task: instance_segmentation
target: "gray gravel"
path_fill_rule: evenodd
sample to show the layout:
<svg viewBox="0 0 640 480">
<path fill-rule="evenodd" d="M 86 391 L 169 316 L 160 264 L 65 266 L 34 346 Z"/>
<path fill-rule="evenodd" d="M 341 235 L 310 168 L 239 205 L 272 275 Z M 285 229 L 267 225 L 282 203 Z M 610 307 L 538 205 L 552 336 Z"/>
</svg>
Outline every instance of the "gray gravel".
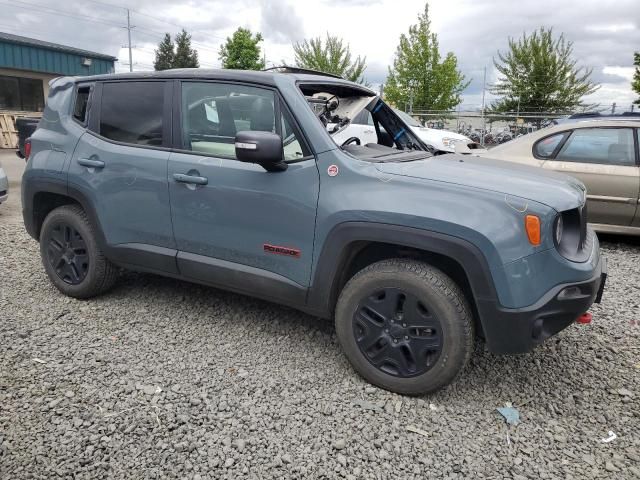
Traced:
<svg viewBox="0 0 640 480">
<path fill-rule="evenodd" d="M 148 275 L 125 273 L 110 294 L 87 302 L 65 298 L 50 285 L 41 266 L 36 243 L 25 234 L 18 218 L 0 208 L 0 478 L 159 478 L 215 479 L 220 478 L 506 478 L 521 479 L 640 478 L 640 241 L 615 238 L 602 244 L 609 261 L 610 277 L 603 304 L 593 308 L 594 324 L 571 327 L 529 355 L 503 358 L 486 353 L 479 343 L 471 363 L 457 383 L 432 396 L 409 399 L 374 388 L 357 377 L 341 354 L 332 325 L 290 309 L 204 287 Z M 520 412 L 521 424 L 509 427 L 495 409 L 510 401 Z M 608 444 L 601 441 L 611 429 L 618 437 Z"/>
</svg>

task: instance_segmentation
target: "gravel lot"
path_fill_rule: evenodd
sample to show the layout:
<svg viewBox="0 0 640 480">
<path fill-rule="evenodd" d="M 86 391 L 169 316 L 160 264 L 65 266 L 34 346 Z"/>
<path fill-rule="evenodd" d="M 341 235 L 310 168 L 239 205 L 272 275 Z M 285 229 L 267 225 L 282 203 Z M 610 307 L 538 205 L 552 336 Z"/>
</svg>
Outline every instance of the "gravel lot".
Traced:
<svg viewBox="0 0 640 480">
<path fill-rule="evenodd" d="M 465 373 L 453 386 L 426 398 L 406 398 L 371 387 L 355 375 L 340 352 L 332 325 L 286 308 L 221 291 L 149 275 L 124 273 L 112 293 L 90 301 L 77 301 L 62 296 L 47 281 L 35 243 L 24 233 L 19 212 L 19 191 L 13 185 L 12 202 L 0 208 L 0 478 L 188 478 L 514 478 L 640 478 L 640 241 L 611 237 L 602 242 L 610 274 L 603 305 L 593 307 L 594 324 L 569 328 L 529 355 L 499 358 L 484 351 L 481 343 Z M 509 427 L 495 410 L 510 401 L 520 412 L 521 424 Z M 1 153 L 3 165 L 19 172 L 18 160 Z M 601 442 L 611 430 L 618 436 L 610 443 Z M 407 431 L 408 425 L 424 430 L 426 435 Z"/>
</svg>

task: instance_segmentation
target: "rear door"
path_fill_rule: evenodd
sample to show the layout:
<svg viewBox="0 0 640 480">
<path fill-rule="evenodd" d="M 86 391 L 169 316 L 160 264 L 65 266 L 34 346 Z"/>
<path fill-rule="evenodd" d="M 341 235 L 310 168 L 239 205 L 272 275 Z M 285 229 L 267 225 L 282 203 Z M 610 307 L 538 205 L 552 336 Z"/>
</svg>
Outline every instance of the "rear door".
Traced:
<svg viewBox="0 0 640 480">
<path fill-rule="evenodd" d="M 545 161 L 542 167 L 566 173 L 579 179 L 587 186 L 588 219 L 590 223 L 624 226 L 631 225 L 637 208 L 640 182 L 640 173 L 637 162 L 637 155 L 634 129 L 625 127 L 595 127 L 593 128 L 578 128 L 562 139 L 562 143 L 554 158 Z"/>
<path fill-rule="evenodd" d="M 640 228 L 640 176 L 639 179 L 639 185 L 638 200 L 636 210 L 635 217 L 632 223 L 632 226 Z M 640 169 L 640 128 L 636 128 L 636 142 L 637 164 Z"/>
<path fill-rule="evenodd" d="M 79 140 L 69 166 L 69 187 L 81 192 L 90 200 L 108 245 L 129 259 L 122 262 L 143 265 L 147 260 L 159 267 L 166 261 L 163 270 L 175 271 L 175 243 L 172 230 L 167 179 L 167 168 L 171 130 L 170 115 L 170 90 L 166 81 L 141 81 L 98 82 L 90 103 L 88 129 Z M 151 257 L 160 257 L 161 262 L 153 262 Z M 83 101 L 81 94 L 76 101 Z"/>
</svg>

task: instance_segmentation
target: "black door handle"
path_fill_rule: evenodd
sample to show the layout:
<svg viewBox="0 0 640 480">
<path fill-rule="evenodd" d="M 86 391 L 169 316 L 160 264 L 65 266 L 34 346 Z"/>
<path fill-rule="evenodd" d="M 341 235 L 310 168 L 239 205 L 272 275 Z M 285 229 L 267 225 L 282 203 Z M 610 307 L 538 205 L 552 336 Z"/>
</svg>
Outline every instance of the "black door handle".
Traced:
<svg viewBox="0 0 640 480">
<path fill-rule="evenodd" d="M 198 185 L 207 185 L 209 180 L 205 177 L 185 174 L 176 173 L 172 175 L 176 182 Z"/>
</svg>

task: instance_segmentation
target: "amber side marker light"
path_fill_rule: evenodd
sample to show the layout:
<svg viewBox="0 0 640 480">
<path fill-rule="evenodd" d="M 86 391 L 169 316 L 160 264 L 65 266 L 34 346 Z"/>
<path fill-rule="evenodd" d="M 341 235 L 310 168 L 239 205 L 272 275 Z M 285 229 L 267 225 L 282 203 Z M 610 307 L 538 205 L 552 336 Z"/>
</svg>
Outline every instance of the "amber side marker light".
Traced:
<svg viewBox="0 0 640 480">
<path fill-rule="evenodd" d="M 541 225 L 539 217 L 534 215 L 525 215 L 525 227 L 528 239 L 531 244 L 538 247 L 541 243 Z"/>
</svg>

